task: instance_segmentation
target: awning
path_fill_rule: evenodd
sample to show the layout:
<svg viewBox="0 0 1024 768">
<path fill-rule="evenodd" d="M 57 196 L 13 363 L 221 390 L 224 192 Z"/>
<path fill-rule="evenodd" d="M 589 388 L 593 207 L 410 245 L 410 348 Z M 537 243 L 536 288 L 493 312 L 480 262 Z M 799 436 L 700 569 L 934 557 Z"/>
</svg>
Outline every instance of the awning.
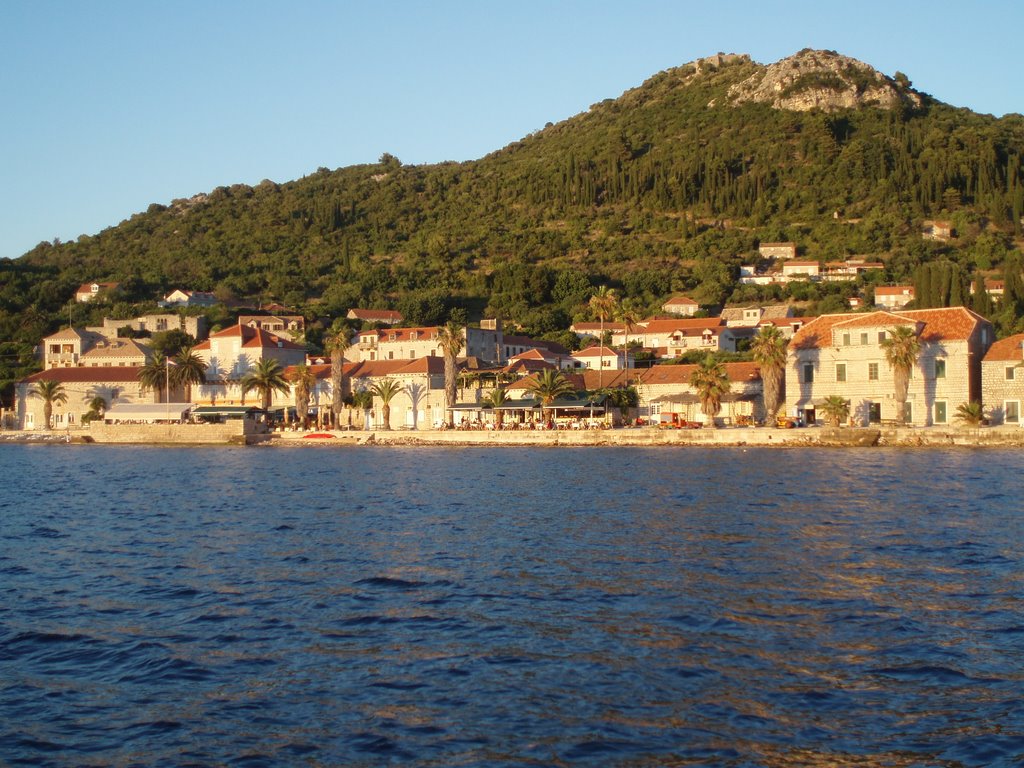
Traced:
<svg viewBox="0 0 1024 768">
<path fill-rule="evenodd" d="M 193 405 L 189 403 L 164 403 L 158 404 L 145 403 L 141 404 L 114 404 L 104 412 L 104 421 L 142 421 L 146 422 L 167 421 L 180 421 Z"/>
<path fill-rule="evenodd" d="M 669 394 L 654 398 L 649 402 L 656 403 L 694 404 L 699 402 L 697 395 L 690 393 L 679 393 L 677 394 Z"/>
</svg>

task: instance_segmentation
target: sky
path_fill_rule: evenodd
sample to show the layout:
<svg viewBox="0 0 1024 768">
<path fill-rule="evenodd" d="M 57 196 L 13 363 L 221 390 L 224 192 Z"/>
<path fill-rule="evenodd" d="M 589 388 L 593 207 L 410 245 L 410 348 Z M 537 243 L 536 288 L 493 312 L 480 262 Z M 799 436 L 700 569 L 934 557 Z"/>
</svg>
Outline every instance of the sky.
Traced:
<svg viewBox="0 0 1024 768">
<path fill-rule="evenodd" d="M 386 151 L 408 165 L 477 159 L 545 126 L 587 110 L 591 104 L 620 95 L 658 72 L 718 52 L 750 54 L 755 61 L 769 64 L 805 48 L 829 49 L 862 60 L 886 74 L 904 71 L 917 88 L 949 104 L 996 115 L 1024 112 L 1018 53 L 1024 16 L 1022 0 L 903 2 L 709 2 L 638 0 L 516 0 L 345 1 L 177 0 L 162 3 L 132 0 L 3 0 L 0 4 L 0 257 L 15 258 L 44 241 L 68 241 L 112 227 L 147 207 L 237 183 L 284 182 L 327 168 L 374 162 Z"/>
</svg>

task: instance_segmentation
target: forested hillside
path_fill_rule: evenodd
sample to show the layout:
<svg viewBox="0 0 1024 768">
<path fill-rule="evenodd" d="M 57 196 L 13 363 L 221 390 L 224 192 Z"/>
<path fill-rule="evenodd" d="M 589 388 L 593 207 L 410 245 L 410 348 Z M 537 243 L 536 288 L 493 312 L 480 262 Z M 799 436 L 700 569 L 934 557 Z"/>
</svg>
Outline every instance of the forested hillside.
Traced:
<svg viewBox="0 0 1024 768">
<path fill-rule="evenodd" d="M 0 265 L 0 352 L 8 363 L 43 335 L 66 321 L 74 288 L 88 280 L 121 281 L 120 304 L 74 312 L 130 312 L 175 287 L 215 291 L 222 298 L 280 302 L 312 316 L 337 316 L 353 306 L 395 307 L 415 321 L 430 322 L 463 305 L 472 317 L 498 314 L 537 335 L 557 331 L 582 314 L 592 284 L 609 283 L 648 309 L 676 289 L 710 304 L 735 299 L 799 299 L 807 311 L 836 308 L 844 292 L 871 286 L 737 287 L 737 267 L 753 259 L 758 241 L 794 240 L 811 260 L 870 255 L 887 264 L 882 282 L 910 280 L 923 264 L 946 263 L 965 282 L 983 273 L 999 277 L 1018 246 L 1024 212 L 1024 118 L 1016 114 L 999 119 L 952 107 L 915 91 L 899 73 L 883 83 L 905 98 L 890 109 L 868 103 L 851 108 L 782 109 L 739 95 L 736 87 L 766 70 L 746 57 L 716 57 L 655 75 L 643 85 L 476 161 L 409 167 L 387 154 L 376 164 L 320 171 L 296 181 L 224 187 L 184 200 L 155 204 L 117 226 L 70 243 L 43 243 L 20 259 Z M 785 86 L 786 95 L 871 94 L 868 74 L 839 61 L 831 70 L 805 69 Z M 927 219 L 949 220 L 958 236 L 947 242 L 923 240 L 920 226 Z"/>
</svg>

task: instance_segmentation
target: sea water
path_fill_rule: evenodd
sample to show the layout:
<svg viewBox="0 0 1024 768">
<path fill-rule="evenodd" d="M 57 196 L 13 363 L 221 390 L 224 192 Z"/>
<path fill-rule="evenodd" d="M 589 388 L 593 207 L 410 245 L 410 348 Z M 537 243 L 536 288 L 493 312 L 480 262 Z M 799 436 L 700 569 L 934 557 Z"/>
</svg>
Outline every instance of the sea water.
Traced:
<svg viewBox="0 0 1024 768">
<path fill-rule="evenodd" d="M 1024 458 L 1018 451 L 635 448 L 402 448 L 212 449 L 0 445 L 0 764 L 19 765 L 854 765 L 1014 766 L 1024 759 Z"/>
</svg>

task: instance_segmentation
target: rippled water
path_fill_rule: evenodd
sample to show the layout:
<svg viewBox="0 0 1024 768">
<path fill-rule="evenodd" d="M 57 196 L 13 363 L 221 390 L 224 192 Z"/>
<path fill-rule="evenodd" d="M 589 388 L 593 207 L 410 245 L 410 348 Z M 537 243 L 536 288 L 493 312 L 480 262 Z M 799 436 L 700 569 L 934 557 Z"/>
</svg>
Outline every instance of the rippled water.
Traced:
<svg viewBox="0 0 1024 768">
<path fill-rule="evenodd" d="M 1024 458 L 1016 451 L 652 449 L 154 449 L 0 445 L 0 764 L 63 765 L 886 765 L 1017 766 L 1024 758 L 1024 561 L 1021 523 Z"/>
</svg>

